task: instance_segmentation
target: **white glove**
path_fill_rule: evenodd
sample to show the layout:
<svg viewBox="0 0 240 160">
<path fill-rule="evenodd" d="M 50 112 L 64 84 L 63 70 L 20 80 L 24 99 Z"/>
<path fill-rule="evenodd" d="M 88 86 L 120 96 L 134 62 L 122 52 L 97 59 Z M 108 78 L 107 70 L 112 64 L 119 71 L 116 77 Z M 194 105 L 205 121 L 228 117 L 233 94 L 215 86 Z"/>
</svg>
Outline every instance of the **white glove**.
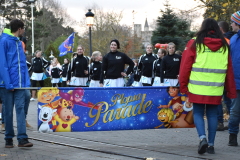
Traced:
<svg viewBox="0 0 240 160">
<path fill-rule="evenodd" d="M 161 83 L 160 86 L 164 86 L 164 83 Z"/>
</svg>

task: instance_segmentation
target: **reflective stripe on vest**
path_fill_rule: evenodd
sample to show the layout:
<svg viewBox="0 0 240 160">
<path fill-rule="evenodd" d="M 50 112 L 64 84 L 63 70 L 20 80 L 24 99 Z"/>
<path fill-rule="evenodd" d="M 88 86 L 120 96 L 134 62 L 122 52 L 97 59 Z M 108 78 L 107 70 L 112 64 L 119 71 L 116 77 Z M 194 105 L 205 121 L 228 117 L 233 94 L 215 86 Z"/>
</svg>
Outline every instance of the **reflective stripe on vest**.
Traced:
<svg viewBox="0 0 240 160">
<path fill-rule="evenodd" d="M 196 50 L 197 54 L 195 62 L 192 66 L 192 68 L 189 80 L 188 89 L 189 87 L 189 92 L 197 95 L 214 96 L 222 96 L 224 88 L 228 62 L 228 50 L 227 46 L 226 49 L 225 54 L 222 46 L 218 51 L 214 52 L 210 50 L 207 46 L 202 44 L 201 47 L 201 51 L 197 46 Z"/>
<path fill-rule="evenodd" d="M 227 71 L 227 69 L 212 69 L 200 68 L 196 68 L 192 67 L 192 71 L 199 72 L 215 73 L 226 73 Z"/>
<path fill-rule="evenodd" d="M 189 83 L 197 85 L 211 86 L 215 86 L 219 87 L 224 86 L 224 83 L 212 82 L 197 81 L 194 80 L 189 80 Z"/>
</svg>

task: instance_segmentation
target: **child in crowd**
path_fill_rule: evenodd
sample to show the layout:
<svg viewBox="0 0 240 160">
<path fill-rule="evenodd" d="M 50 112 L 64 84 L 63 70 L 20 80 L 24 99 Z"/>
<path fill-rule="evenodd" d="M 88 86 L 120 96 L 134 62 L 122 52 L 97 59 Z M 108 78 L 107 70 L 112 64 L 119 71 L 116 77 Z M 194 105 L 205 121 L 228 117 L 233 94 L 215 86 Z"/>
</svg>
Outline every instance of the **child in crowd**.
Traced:
<svg viewBox="0 0 240 160">
<path fill-rule="evenodd" d="M 175 53 L 175 44 L 171 42 L 167 46 L 167 54 L 162 60 L 161 67 L 161 85 L 164 86 L 177 86 L 179 81 L 178 81 L 180 65 L 181 61 L 181 56 L 176 54 Z"/>
<path fill-rule="evenodd" d="M 62 69 L 58 67 L 56 62 L 54 60 L 52 63 L 53 68 L 52 66 L 51 73 L 51 79 L 52 87 L 56 87 L 57 84 L 59 88 L 60 87 L 61 87 L 60 77 L 62 70 Z"/>
<path fill-rule="evenodd" d="M 102 64 L 101 59 L 102 61 L 102 57 L 101 52 L 97 51 L 95 51 L 94 53 L 93 51 L 92 57 L 90 63 L 90 69 L 89 74 L 90 72 L 90 78 L 91 80 L 89 88 L 90 87 L 100 87 L 100 79 Z"/>
<path fill-rule="evenodd" d="M 63 69 L 62 75 L 62 79 L 63 87 L 66 87 L 67 85 L 66 81 L 67 83 L 67 73 L 69 66 L 69 59 L 67 58 L 64 59 L 64 64 L 62 66 L 62 71 Z"/>
<path fill-rule="evenodd" d="M 57 58 L 53 58 L 53 61 L 52 59 L 51 64 L 48 71 L 50 76 L 51 76 L 51 70 L 53 67 L 52 62 L 56 62 L 56 64 L 58 68 L 62 68 L 61 64 L 59 63 Z"/>
</svg>

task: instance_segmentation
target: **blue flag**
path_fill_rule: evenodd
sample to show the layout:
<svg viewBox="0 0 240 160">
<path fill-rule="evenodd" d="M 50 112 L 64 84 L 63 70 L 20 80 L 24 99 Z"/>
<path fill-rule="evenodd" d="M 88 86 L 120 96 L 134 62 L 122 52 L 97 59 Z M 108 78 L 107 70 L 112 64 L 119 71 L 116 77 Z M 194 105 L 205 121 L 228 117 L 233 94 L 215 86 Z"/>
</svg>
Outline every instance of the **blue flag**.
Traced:
<svg viewBox="0 0 240 160">
<path fill-rule="evenodd" d="M 61 57 L 67 54 L 68 53 L 72 53 L 73 51 L 73 46 L 74 42 L 75 32 L 74 32 L 59 46 L 59 50 L 60 52 L 59 57 Z"/>
</svg>

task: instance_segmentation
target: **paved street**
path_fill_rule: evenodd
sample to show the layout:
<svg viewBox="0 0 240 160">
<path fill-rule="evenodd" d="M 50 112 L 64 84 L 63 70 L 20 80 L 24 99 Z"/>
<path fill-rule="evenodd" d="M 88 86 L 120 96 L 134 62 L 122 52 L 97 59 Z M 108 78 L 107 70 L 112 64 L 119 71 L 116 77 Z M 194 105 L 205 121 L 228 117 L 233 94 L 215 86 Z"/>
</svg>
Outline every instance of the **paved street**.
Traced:
<svg viewBox="0 0 240 160">
<path fill-rule="evenodd" d="M 17 148 L 17 139 L 14 138 L 15 147 L 11 149 L 4 148 L 5 144 L 4 137 L 4 132 L 0 132 L 0 160 L 5 159 L 35 160 L 37 159 L 41 160 L 46 159 L 46 160 L 59 159 L 72 159 L 95 160 L 126 160 L 143 159 L 152 157 L 158 160 L 163 159 L 174 160 L 179 159 L 184 160 L 207 159 L 240 159 L 239 153 L 240 147 L 231 147 L 227 146 L 228 140 L 228 131 L 223 131 L 217 132 L 215 144 L 215 150 L 216 154 L 212 155 L 206 153 L 202 155 L 197 154 L 197 147 L 199 140 L 197 137 L 197 133 L 195 128 L 191 129 L 163 129 L 124 131 L 85 132 L 59 133 L 37 133 L 37 102 L 31 102 L 29 110 L 28 119 L 29 124 L 33 126 L 33 129 L 27 130 L 30 140 L 34 145 L 32 148 Z M 14 116 L 15 126 L 17 125 Z M 238 143 L 240 139 L 238 135 Z"/>
</svg>

